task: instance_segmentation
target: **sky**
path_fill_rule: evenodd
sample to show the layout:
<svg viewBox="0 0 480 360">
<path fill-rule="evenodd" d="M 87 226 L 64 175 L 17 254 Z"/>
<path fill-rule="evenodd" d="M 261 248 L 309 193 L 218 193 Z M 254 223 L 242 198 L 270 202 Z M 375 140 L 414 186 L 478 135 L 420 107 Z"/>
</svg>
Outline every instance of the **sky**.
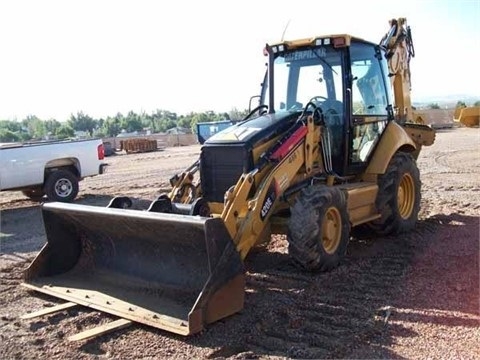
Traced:
<svg viewBox="0 0 480 360">
<path fill-rule="evenodd" d="M 21 120 L 30 114 L 45 119 L 65 120 L 80 111 L 95 118 L 101 118 L 131 111 L 151 113 L 160 108 L 182 114 L 212 110 L 218 112 L 247 108 L 250 97 L 258 94 L 265 69 L 266 58 L 262 55 L 265 44 L 288 40 L 326 34 L 348 33 L 377 43 L 388 30 L 388 19 L 406 17 L 411 28 L 416 54 L 411 63 L 413 100 L 454 95 L 480 96 L 480 0 L 385 0 L 381 1 L 239 0 L 222 1 L 206 0 L 151 1 L 147 0 L 60 0 L 0 0 L 0 119 Z"/>
</svg>

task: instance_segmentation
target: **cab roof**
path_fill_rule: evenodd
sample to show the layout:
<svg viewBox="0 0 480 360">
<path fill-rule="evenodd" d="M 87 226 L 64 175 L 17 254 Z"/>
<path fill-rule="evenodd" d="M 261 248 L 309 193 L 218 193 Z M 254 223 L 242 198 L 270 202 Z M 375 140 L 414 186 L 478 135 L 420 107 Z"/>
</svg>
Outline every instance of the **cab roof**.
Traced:
<svg viewBox="0 0 480 360">
<path fill-rule="evenodd" d="M 348 34 L 332 34 L 330 35 L 323 35 L 300 39 L 292 40 L 287 40 L 280 42 L 269 44 L 269 46 L 275 46 L 284 45 L 288 49 L 292 49 L 305 47 L 314 46 L 318 45 L 318 40 L 322 40 L 322 44 L 329 45 L 323 41 L 327 40 L 336 47 L 341 47 L 350 46 L 352 41 L 356 41 L 369 43 L 373 45 L 378 45 L 358 37 L 352 36 Z"/>
</svg>

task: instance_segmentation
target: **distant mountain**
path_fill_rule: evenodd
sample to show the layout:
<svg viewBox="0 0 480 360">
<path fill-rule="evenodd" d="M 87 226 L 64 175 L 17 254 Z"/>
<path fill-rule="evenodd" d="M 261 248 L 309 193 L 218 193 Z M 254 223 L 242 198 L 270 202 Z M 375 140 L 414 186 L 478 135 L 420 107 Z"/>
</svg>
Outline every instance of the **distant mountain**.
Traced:
<svg viewBox="0 0 480 360">
<path fill-rule="evenodd" d="M 458 101 L 462 101 L 466 103 L 467 106 L 473 105 L 476 101 L 480 101 L 480 95 L 462 94 L 453 94 L 451 95 L 424 96 L 414 97 L 413 96 L 412 101 L 414 106 L 423 106 L 435 103 L 442 107 L 455 107 Z"/>
</svg>

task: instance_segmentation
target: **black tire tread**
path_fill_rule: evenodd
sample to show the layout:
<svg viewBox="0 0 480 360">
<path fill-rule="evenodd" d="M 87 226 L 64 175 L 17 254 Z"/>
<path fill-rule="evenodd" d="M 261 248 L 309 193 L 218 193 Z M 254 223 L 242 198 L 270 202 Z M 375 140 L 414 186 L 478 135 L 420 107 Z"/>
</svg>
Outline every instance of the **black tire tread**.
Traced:
<svg viewBox="0 0 480 360">
<path fill-rule="evenodd" d="M 420 208 L 421 192 L 421 186 L 419 170 L 414 159 L 410 153 L 398 152 L 393 156 L 385 173 L 378 178 L 379 190 L 376 201 L 376 206 L 379 210 L 381 214 L 381 218 L 368 223 L 368 226 L 378 234 L 383 235 L 396 234 L 406 232 L 412 230 L 415 226 Z M 404 219 L 398 214 L 397 193 L 401 177 L 409 171 L 414 181 L 415 191 L 415 197 L 414 208 L 411 215 L 408 219 Z"/>
<path fill-rule="evenodd" d="M 346 205 L 345 194 L 338 188 L 329 187 L 323 186 L 311 186 L 302 190 L 291 209 L 291 215 L 289 223 L 288 239 L 289 245 L 289 254 L 295 261 L 305 269 L 311 271 L 328 271 L 337 266 L 345 253 L 349 238 L 350 225 Z M 342 222 L 342 238 L 337 250 L 334 254 L 328 254 L 324 249 L 319 239 L 319 235 L 321 232 L 321 220 L 326 210 L 329 206 L 335 206 L 340 211 Z"/>
</svg>

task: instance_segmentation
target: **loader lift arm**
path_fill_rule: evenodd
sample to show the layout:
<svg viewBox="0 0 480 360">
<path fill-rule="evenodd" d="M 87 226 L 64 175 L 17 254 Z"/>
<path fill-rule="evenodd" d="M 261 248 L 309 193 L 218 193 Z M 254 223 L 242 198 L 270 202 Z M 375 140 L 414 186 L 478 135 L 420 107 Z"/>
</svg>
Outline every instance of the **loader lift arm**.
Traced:
<svg viewBox="0 0 480 360">
<path fill-rule="evenodd" d="M 297 175 L 300 169 L 304 165 L 306 175 L 311 174 L 314 166 L 313 159 L 318 158 L 320 133 L 319 127 L 315 127 L 314 115 L 307 116 L 302 114 L 297 122 L 287 134 L 269 151 L 263 156 L 255 168 L 248 173 L 241 176 L 236 185 L 226 193 L 226 204 L 221 216 L 231 237 L 239 252 L 242 260 L 246 257 L 249 251 L 258 241 L 274 209 L 289 186 Z M 259 183 L 255 196 L 249 198 L 255 183 Z"/>
</svg>

